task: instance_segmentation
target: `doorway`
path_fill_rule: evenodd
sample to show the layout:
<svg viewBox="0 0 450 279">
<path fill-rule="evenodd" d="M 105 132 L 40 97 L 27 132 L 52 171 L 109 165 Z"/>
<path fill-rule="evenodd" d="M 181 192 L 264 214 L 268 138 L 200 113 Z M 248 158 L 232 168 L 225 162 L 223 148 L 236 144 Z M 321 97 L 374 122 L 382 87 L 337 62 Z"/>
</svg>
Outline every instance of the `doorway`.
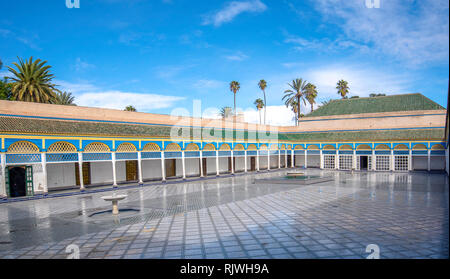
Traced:
<svg viewBox="0 0 450 279">
<path fill-rule="evenodd" d="M 9 168 L 8 172 L 9 176 L 9 187 L 10 197 L 20 197 L 25 196 L 27 195 L 26 186 L 26 171 L 25 167 L 11 167 L 13 168 Z"/>
<path fill-rule="evenodd" d="M 360 170 L 368 170 L 368 156 L 360 156 Z"/>
<path fill-rule="evenodd" d="M 137 165 L 137 161 L 133 160 L 134 161 L 126 161 L 126 181 L 136 181 L 138 180 Z"/>
<path fill-rule="evenodd" d="M 82 164 L 82 168 L 83 184 L 85 185 L 89 185 L 91 184 L 90 167 L 90 162 L 83 162 Z M 80 185 L 80 179 L 79 174 L 80 176 L 79 169 L 79 163 L 75 163 L 75 171 L 76 185 Z"/>
<path fill-rule="evenodd" d="M 207 174 L 207 158 L 202 158 L 202 167 L 203 175 L 206 176 L 207 176 L 208 172 Z"/>
<path fill-rule="evenodd" d="M 251 171 L 255 171 L 256 169 L 256 161 L 255 157 L 251 157 L 250 160 L 251 167 L 250 168 Z"/>
<path fill-rule="evenodd" d="M 287 159 L 287 166 L 290 167 L 291 167 L 291 164 L 292 156 L 289 156 L 288 154 Z"/>
<path fill-rule="evenodd" d="M 166 159 L 165 162 L 166 177 L 175 177 L 176 175 L 176 159 Z"/>
</svg>

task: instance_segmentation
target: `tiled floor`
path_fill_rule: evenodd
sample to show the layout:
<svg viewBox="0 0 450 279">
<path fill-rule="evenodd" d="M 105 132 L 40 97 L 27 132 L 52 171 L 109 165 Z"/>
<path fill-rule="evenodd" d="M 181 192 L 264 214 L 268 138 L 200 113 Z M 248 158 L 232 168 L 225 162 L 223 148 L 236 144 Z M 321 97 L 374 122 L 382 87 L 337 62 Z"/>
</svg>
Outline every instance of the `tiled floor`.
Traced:
<svg viewBox="0 0 450 279">
<path fill-rule="evenodd" d="M 304 186 L 288 185 L 253 184 L 253 178 L 271 177 L 284 175 L 287 171 L 244 175 L 240 176 L 159 186 L 149 186 L 116 191 L 128 195 L 127 199 L 119 204 L 121 209 L 131 209 L 135 211 L 123 211 L 118 218 L 113 218 L 110 213 L 90 215 L 110 209 L 109 204 L 103 201 L 100 197 L 111 193 L 95 193 L 73 196 L 0 204 L 0 258 L 67 258 L 66 247 L 70 244 L 79 245 L 81 258 L 313 258 L 366 258 L 370 253 L 365 251 L 368 244 L 377 244 L 380 250 L 380 258 L 448 258 L 449 214 L 448 176 L 442 174 L 408 173 L 351 173 L 335 171 L 301 170 L 308 174 L 333 176 L 335 181 Z"/>
</svg>

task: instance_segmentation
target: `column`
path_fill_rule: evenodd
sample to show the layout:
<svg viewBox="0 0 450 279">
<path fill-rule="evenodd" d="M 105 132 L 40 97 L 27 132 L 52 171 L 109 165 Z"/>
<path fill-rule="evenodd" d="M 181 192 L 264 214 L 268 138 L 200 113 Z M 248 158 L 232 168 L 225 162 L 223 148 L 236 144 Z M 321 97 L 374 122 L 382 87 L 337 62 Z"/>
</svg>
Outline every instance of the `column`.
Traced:
<svg viewBox="0 0 450 279">
<path fill-rule="evenodd" d="M 431 169 L 431 151 L 429 148 L 427 151 L 427 168 L 429 172 Z"/>
<path fill-rule="evenodd" d="M 307 166 L 307 151 L 305 148 L 304 153 L 304 167 L 306 170 Z"/>
<path fill-rule="evenodd" d="M 113 187 L 117 187 L 116 169 L 116 156 L 115 152 L 112 152 L 112 161 L 113 177 Z"/>
<path fill-rule="evenodd" d="M 285 160 L 285 168 L 288 168 L 288 164 L 287 160 L 288 156 L 287 153 L 287 149 L 284 150 Z"/>
<path fill-rule="evenodd" d="M 371 155 L 372 163 L 372 170 L 375 171 L 376 169 L 376 159 L 375 150 L 372 150 L 372 157 Z"/>
<path fill-rule="evenodd" d="M 142 162 L 141 151 L 138 151 L 138 168 L 139 184 L 143 185 L 141 184 L 143 184 L 143 179 Z"/>
<path fill-rule="evenodd" d="M 258 173 L 260 169 L 259 168 L 259 150 L 256 150 L 256 169 Z"/>
<path fill-rule="evenodd" d="M 390 154 L 390 170 L 393 171 L 395 170 L 394 153 L 394 151 L 392 148 L 390 151 L 391 156 Z"/>
<path fill-rule="evenodd" d="M 185 152 L 186 151 L 182 150 L 182 173 L 183 171 L 182 176 L 183 174 L 182 178 L 185 179 L 186 179 L 186 175 L 185 162 Z"/>
<path fill-rule="evenodd" d="M 335 169 L 339 170 L 339 152 L 340 151 L 336 150 L 335 161 Z"/>
<path fill-rule="evenodd" d="M 408 171 L 411 171 L 412 169 L 412 149 L 409 149 L 408 164 Z"/>
<path fill-rule="evenodd" d="M 7 198 L 6 180 L 6 155 L 5 153 L 1 153 L 1 172 L 2 176 L 1 187 L 1 191 L 0 195 L 4 197 L 5 198 Z"/>
<path fill-rule="evenodd" d="M 323 169 L 324 167 L 324 160 L 321 148 L 319 152 L 320 156 L 320 169 Z"/>
<path fill-rule="evenodd" d="M 217 149 L 216 152 L 216 175 L 218 176 L 220 175 L 219 168 L 219 154 Z"/>
<path fill-rule="evenodd" d="M 268 149 L 267 152 L 267 169 L 269 172 L 270 168 L 270 149 Z"/>
<path fill-rule="evenodd" d="M 294 149 L 291 149 L 291 168 L 295 167 L 294 164 Z M 293 145 L 292 147 L 294 147 Z"/>
<path fill-rule="evenodd" d="M 80 190 L 80 191 L 84 191 L 85 189 L 84 185 L 83 168 L 83 156 L 82 158 L 83 153 L 82 152 L 78 152 L 78 158 L 79 172 Z"/>
<path fill-rule="evenodd" d="M 357 165 L 356 151 L 357 150 L 353 149 L 352 162 L 352 169 L 355 170 L 357 169 L 356 163 Z M 370 158 L 371 160 L 371 157 Z"/>
<path fill-rule="evenodd" d="M 278 168 L 281 169 L 281 152 L 278 148 Z"/>
<path fill-rule="evenodd" d="M 44 195 L 47 195 L 48 193 L 48 187 L 47 183 L 48 179 L 47 177 L 47 173 L 46 164 L 47 166 L 46 159 L 46 154 L 45 152 L 41 154 L 41 159 L 43 174 L 43 189 Z"/>
<path fill-rule="evenodd" d="M 244 171 L 246 174 L 247 170 L 247 150 L 245 150 L 244 153 Z"/>
<path fill-rule="evenodd" d="M 162 177 L 162 181 L 164 182 L 166 181 L 165 166 L 165 152 L 163 151 L 161 151 L 161 163 Z"/>
<path fill-rule="evenodd" d="M 202 150 L 199 151 L 199 155 L 200 165 L 199 163 L 200 167 L 200 177 L 204 177 L 203 170 Z"/>
</svg>

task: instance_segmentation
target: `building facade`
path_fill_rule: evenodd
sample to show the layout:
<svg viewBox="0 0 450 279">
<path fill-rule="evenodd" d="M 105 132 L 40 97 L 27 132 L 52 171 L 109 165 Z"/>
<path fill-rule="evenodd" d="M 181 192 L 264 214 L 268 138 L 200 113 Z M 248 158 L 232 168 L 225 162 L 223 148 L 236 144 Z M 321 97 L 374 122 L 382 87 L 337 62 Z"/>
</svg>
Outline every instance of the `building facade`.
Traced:
<svg viewBox="0 0 450 279">
<path fill-rule="evenodd" d="M 420 94 L 406 94 L 382 97 L 336 100 L 318 109 L 302 119 L 298 127 L 276 127 L 221 120 L 174 116 L 83 107 L 4 101 L 0 101 L 1 175 L 0 196 L 5 199 L 44 194 L 53 191 L 75 188 L 82 190 L 98 185 L 117 185 L 134 182 L 142 184 L 146 181 L 193 177 L 216 176 L 241 172 L 255 172 L 274 169 L 298 167 L 337 170 L 382 171 L 444 171 L 448 160 L 448 141 L 445 136 L 446 110 Z"/>
</svg>

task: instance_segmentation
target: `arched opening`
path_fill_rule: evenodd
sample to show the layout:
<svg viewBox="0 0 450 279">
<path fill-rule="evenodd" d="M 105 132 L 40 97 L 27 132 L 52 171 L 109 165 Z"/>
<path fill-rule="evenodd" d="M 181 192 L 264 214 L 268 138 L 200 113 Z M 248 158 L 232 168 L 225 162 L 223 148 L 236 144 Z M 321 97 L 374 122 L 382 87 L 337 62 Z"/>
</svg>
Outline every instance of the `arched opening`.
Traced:
<svg viewBox="0 0 450 279">
<path fill-rule="evenodd" d="M 320 168 L 320 151 L 318 145 L 314 144 L 310 144 L 312 145 L 307 146 L 307 152 L 305 155 L 306 162 L 304 163 L 307 168 Z"/>
<path fill-rule="evenodd" d="M 247 164 L 248 162 L 247 168 L 251 171 L 256 171 L 256 156 L 253 155 L 257 149 L 257 146 L 254 144 L 249 144 L 247 147 L 248 155 L 250 151 L 250 153 L 249 158 Z"/>
<path fill-rule="evenodd" d="M 7 195 L 11 197 L 31 196 L 34 194 L 33 181 L 33 169 L 31 165 L 16 165 L 12 166 L 6 167 L 5 174 L 5 180 Z M 36 156 L 40 156 L 38 146 L 31 142 L 27 141 L 19 141 L 10 145 L 7 150 L 6 154 L 7 158 L 7 162 L 17 163 L 22 162 L 23 159 L 40 159 L 40 157 L 37 158 Z"/>
</svg>

